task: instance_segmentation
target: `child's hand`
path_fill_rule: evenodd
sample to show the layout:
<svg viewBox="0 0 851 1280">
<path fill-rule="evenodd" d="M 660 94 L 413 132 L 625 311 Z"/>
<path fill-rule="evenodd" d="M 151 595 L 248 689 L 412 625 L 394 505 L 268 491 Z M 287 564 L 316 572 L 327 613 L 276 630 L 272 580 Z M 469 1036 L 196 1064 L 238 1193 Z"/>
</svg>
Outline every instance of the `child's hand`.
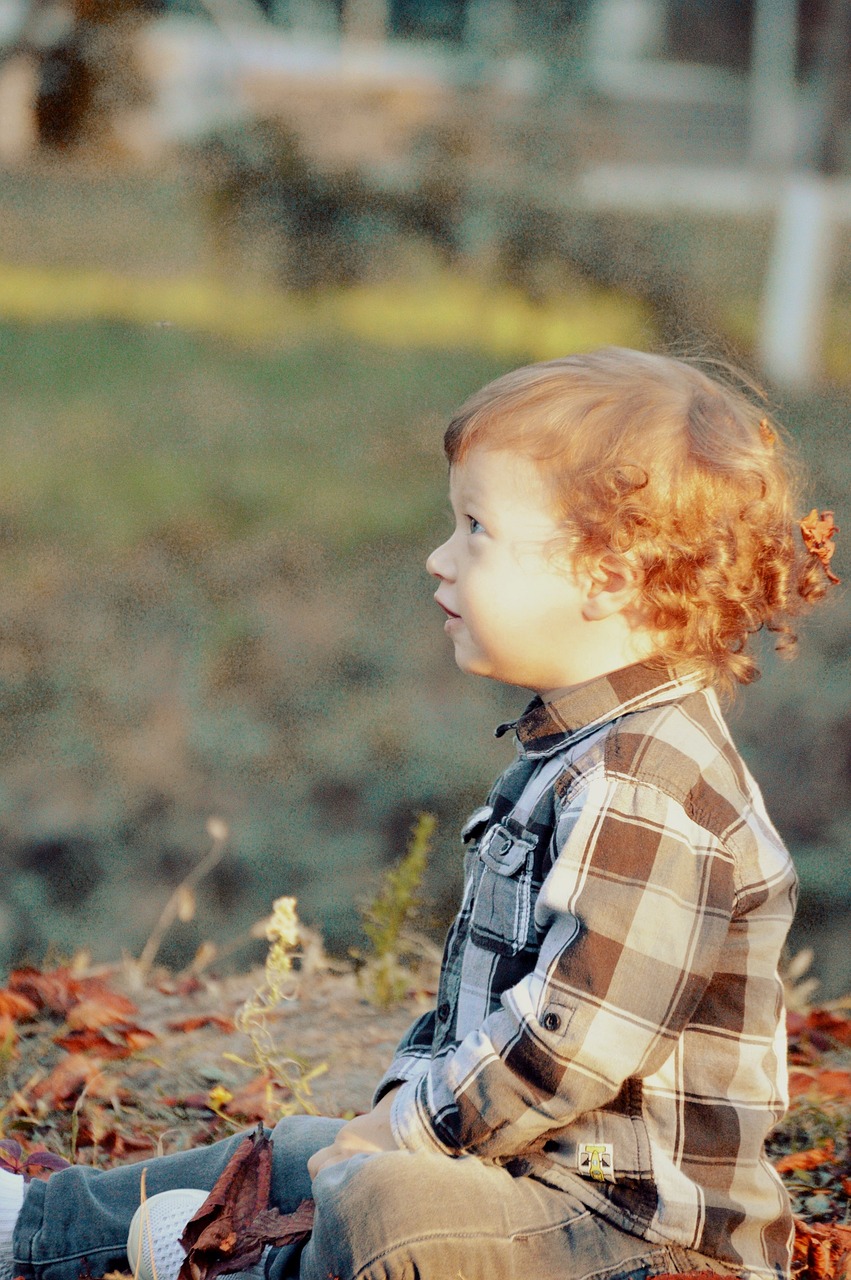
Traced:
<svg viewBox="0 0 851 1280">
<path fill-rule="evenodd" d="M 397 1149 L 390 1122 L 390 1110 L 396 1089 L 385 1095 L 372 1111 L 356 1117 L 341 1128 L 332 1144 L 317 1151 L 309 1158 L 307 1168 L 312 1180 L 321 1170 L 333 1164 L 344 1161 L 358 1153 L 372 1154 L 383 1151 L 392 1151 Z"/>
</svg>

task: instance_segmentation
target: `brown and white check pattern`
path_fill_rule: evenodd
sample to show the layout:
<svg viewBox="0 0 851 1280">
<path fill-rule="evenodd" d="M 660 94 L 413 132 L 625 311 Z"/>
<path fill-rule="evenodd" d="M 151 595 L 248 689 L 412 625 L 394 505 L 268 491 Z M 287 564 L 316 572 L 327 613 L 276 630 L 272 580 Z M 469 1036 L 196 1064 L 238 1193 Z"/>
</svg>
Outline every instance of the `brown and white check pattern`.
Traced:
<svg viewBox="0 0 851 1280">
<path fill-rule="evenodd" d="M 515 725 L 519 754 L 463 831 L 468 845 L 463 903 L 447 939 L 436 1010 L 419 1019 L 405 1036 L 377 1092 L 403 1081 L 392 1108 L 395 1136 L 403 1147 L 478 1156 L 569 1190 L 600 1215 L 652 1242 L 676 1242 L 758 1277 L 785 1276 L 790 1263 L 791 1219 L 786 1193 L 764 1155 L 763 1142 L 786 1105 L 785 1033 L 777 961 L 795 906 L 796 878 L 789 856 L 767 816 L 760 794 L 730 739 L 715 694 L 694 679 L 637 665 L 588 684 L 547 705 L 535 700 Z M 534 776 L 555 756 L 561 766 L 523 823 L 511 811 L 534 792 Z"/>
</svg>

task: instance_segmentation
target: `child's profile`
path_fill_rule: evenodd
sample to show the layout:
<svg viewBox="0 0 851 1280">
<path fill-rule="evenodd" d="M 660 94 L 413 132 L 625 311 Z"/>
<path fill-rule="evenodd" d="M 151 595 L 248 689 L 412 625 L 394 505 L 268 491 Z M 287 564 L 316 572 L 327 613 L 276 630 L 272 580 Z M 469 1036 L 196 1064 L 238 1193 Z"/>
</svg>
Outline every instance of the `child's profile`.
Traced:
<svg viewBox="0 0 851 1280">
<path fill-rule="evenodd" d="M 517 755 L 463 828 L 466 887 L 445 947 L 435 1008 L 410 1027 L 376 1089 L 373 1110 L 350 1121 L 293 1116 L 275 1126 L 271 1203 L 286 1213 L 311 1196 L 317 1211 L 310 1241 L 269 1251 L 259 1272 L 274 1280 L 412 1280 L 416 1277 L 618 1280 L 693 1270 L 771 1279 L 790 1275 L 792 1220 L 786 1192 L 765 1155 L 764 1140 L 786 1106 L 785 1028 L 778 960 L 796 903 L 795 869 L 724 723 L 721 699 L 759 674 L 751 638 L 763 628 L 791 655 L 796 616 L 823 597 L 832 582 L 833 514 L 803 511 L 784 437 L 752 392 L 726 375 L 669 357 L 613 348 L 516 369 L 469 397 L 445 431 L 454 528 L 426 562 L 452 652 L 460 670 L 528 690 L 532 700 L 501 733 L 514 733 Z M 141 1166 L 68 1169 L 36 1184 L 0 1170 L 0 1280 L 77 1280 L 84 1259 L 92 1277 L 127 1265 L 127 1235 L 139 1205 Z M 176 1238 L 233 1153 L 235 1139 L 147 1163 L 149 1249 L 139 1266 L 143 1280 L 174 1280 L 183 1255 Z"/>
</svg>

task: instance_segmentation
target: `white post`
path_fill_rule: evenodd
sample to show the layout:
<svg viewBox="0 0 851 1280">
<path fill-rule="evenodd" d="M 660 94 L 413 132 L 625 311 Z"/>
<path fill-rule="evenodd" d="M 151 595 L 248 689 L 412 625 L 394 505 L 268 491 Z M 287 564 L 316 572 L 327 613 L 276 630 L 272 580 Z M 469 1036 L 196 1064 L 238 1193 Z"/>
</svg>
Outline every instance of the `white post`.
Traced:
<svg viewBox="0 0 851 1280">
<path fill-rule="evenodd" d="M 38 142 L 35 109 L 38 86 L 38 73 L 34 58 L 23 51 L 8 58 L 0 64 L 0 164 L 23 162 L 35 149 Z"/>
<path fill-rule="evenodd" d="M 798 22 L 797 0 L 755 0 L 752 33 L 752 54 L 750 78 L 751 104 L 751 153 L 753 162 L 762 167 L 788 168 L 794 163 L 797 147 L 797 113 L 796 58 Z"/>
<path fill-rule="evenodd" d="M 760 330 L 760 360 L 765 373 L 777 383 L 796 389 L 805 389 L 819 375 L 825 314 L 829 297 L 834 222 L 831 205 L 832 186 L 829 180 L 816 173 L 800 172 L 790 176 L 781 202 L 765 287 Z"/>
</svg>

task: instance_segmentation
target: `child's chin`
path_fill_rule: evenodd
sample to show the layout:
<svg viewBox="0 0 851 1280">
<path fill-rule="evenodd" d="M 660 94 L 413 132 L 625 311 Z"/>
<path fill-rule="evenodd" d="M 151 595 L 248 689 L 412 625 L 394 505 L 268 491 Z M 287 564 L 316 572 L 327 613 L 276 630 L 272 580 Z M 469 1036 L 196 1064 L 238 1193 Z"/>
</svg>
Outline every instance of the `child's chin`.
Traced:
<svg viewBox="0 0 851 1280">
<path fill-rule="evenodd" d="M 489 666 L 482 658 L 465 653 L 456 646 L 455 659 L 457 667 L 466 674 L 478 676 L 495 678 Z"/>
</svg>

